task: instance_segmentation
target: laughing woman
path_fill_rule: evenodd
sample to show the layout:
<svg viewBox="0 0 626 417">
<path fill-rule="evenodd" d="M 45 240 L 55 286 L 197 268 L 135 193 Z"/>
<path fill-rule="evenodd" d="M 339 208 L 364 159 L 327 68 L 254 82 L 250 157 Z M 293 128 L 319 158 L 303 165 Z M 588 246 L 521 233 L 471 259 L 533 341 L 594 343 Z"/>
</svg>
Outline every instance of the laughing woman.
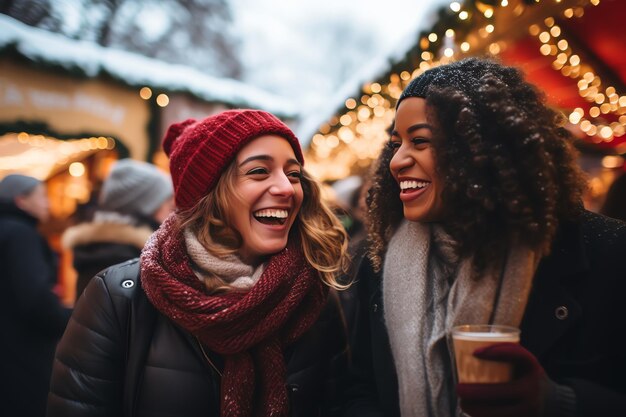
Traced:
<svg viewBox="0 0 626 417">
<path fill-rule="evenodd" d="M 399 98 L 393 130 L 387 147 L 382 151 L 370 195 L 369 219 L 370 251 L 357 276 L 361 304 L 353 362 L 353 379 L 347 398 L 345 416 L 426 417 L 448 417 L 468 414 L 473 417 L 581 417 L 626 415 L 626 349 L 626 328 L 623 311 L 626 277 L 623 258 L 626 241 L 626 224 L 583 210 L 581 197 L 585 184 L 562 119 L 542 102 L 542 98 L 517 70 L 486 60 L 472 58 L 431 69 L 413 80 Z M 492 384 L 453 384 L 453 368 L 447 336 L 453 326 L 465 324 L 499 324 L 521 327 L 521 344 L 501 344 L 473 352 L 478 358 L 511 362 L 517 371 L 512 382 Z"/>
<path fill-rule="evenodd" d="M 287 126 L 269 113 L 252 110 L 229 110 L 201 121 L 189 120 L 170 126 L 162 146 L 169 156 L 177 209 L 149 239 L 140 259 L 117 265 L 96 276 L 84 292 L 57 351 L 48 405 L 48 416 L 328 416 L 332 375 L 344 362 L 346 341 L 336 297 L 329 288 L 340 287 L 334 279 L 345 263 L 346 237 L 340 224 L 321 200 L 319 186 L 303 169 L 303 158 L 298 140 Z"/>
</svg>

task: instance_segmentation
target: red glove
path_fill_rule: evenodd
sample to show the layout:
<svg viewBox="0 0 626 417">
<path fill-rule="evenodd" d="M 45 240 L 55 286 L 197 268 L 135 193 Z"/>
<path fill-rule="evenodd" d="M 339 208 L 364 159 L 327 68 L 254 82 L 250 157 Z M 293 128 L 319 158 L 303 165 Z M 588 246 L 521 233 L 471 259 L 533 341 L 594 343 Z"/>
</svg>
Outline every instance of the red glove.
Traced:
<svg viewBox="0 0 626 417">
<path fill-rule="evenodd" d="M 490 384 L 476 383 L 458 383 L 457 390 L 461 409 L 472 417 L 538 417 L 543 415 L 545 404 L 554 389 L 555 385 L 547 376 L 544 370 L 534 355 L 519 344 L 511 343 L 498 343 L 475 351 L 474 356 L 483 359 L 514 363 L 514 378 L 511 382 Z"/>
</svg>

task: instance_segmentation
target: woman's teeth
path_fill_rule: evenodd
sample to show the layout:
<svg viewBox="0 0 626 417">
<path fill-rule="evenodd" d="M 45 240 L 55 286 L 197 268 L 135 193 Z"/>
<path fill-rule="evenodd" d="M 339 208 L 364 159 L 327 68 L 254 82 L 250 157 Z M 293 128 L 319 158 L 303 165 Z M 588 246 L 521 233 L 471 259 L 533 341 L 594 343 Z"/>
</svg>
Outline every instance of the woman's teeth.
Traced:
<svg viewBox="0 0 626 417">
<path fill-rule="evenodd" d="M 288 211 L 280 209 L 263 209 L 253 213 L 255 219 L 261 223 L 269 225 L 281 225 L 285 224 L 288 216 Z"/>
<path fill-rule="evenodd" d="M 405 180 L 400 182 L 400 189 L 403 191 L 410 189 L 421 189 L 426 187 L 431 183 L 422 181 Z"/>
<path fill-rule="evenodd" d="M 254 215 L 255 217 L 274 218 L 282 219 L 286 219 L 288 216 L 288 212 L 287 210 L 277 209 L 265 209 L 255 212 Z"/>
</svg>

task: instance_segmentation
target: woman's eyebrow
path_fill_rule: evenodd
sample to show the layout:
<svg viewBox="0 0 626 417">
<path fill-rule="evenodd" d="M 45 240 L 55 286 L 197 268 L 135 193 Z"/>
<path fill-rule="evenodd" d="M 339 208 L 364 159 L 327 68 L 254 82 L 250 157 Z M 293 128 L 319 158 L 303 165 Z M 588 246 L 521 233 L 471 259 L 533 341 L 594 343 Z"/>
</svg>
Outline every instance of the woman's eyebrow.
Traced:
<svg viewBox="0 0 626 417">
<path fill-rule="evenodd" d="M 432 131 L 433 130 L 431 125 L 427 123 L 417 123 L 417 124 L 410 126 L 407 130 L 408 133 L 412 133 L 415 131 L 422 129 L 427 129 Z M 397 130 L 395 129 L 394 128 L 391 132 L 391 136 L 400 136 Z"/>
<path fill-rule="evenodd" d="M 274 158 L 269 155 L 263 154 L 261 155 L 254 155 L 247 158 L 239 164 L 239 168 L 249 162 L 258 160 L 265 161 L 274 161 Z M 297 159 L 291 158 L 287 161 L 290 164 L 301 166 L 300 162 Z"/>
<path fill-rule="evenodd" d="M 273 158 L 269 155 L 254 155 L 247 158 L 238 165 L 241 166 L 249 162 L 257 160 L 269 161 L 273 161 Z"/>
<path fill-rule="evenodd" d="M 423 129 L 427 129 L 432 131 L 432 128 L 430 124 L 426 123 L 419 123 L 409 127 L 407 130 L 408 133 L 411 133 L 417 130 Z"/>
</svg>

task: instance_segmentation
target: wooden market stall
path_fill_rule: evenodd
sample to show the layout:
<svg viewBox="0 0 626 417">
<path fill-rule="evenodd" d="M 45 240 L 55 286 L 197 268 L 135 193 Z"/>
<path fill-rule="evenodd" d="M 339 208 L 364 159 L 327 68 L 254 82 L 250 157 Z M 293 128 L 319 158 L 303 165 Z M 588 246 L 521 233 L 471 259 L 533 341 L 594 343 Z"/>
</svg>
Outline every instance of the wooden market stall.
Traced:
<svg viewBox="0 0 626 417">
<path fill-rule="evenodd" d="M 170 123 L 192 117 L 201 118 L 228 108 L 257 108 L 272 112 L 292 124 L 298 114 L 291 103 L 239 81 L 212 77 L 186 66 L 170 64 L 123 51 L 104 48 L 89 42 L 72 40 L 59 35 L 25 25 L 5 15 L 0 15 L 0 179 L 11 173 L 22 173 L 46 181 L 50 200 L 52 220 L 42 227 L 53 247 L 62 255 L 61 284 L 66 288 L 73 288 L 70 254 L 61 250 L 59 240 L 61 233 L 71 224 L 81 219 L 81 209 L 96 201 L 99 188 L 114 161 L 124 156 L 152 162 L 166 170 L 167 159 L 160 147 L 160 141 Z M 67 299 L 73 299 L 73 293 L 64 290 Z"/>
</svg>

